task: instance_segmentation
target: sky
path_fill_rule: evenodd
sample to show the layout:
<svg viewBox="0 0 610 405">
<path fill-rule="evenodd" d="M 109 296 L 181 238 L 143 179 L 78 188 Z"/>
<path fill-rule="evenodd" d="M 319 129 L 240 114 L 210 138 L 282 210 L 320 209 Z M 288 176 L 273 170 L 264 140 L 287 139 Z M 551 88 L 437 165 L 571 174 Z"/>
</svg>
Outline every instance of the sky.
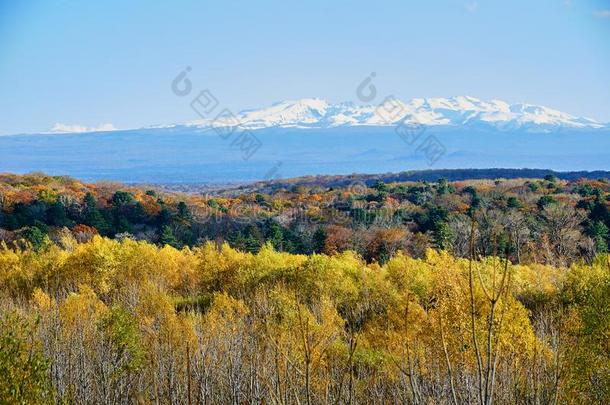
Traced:
<svg viewBox="0 0 610 405">
<path fill-rule="evenodd" d="M 23 1 L 0 0 L 0 134 L 32 133 L 52 130 L 130 128 L 197 120 L 186 101 L 171 92 L 171 81 L 188 66 L 190 79 L 195 89 L 209 89 L 225 107 L 235 111 L 266 106 L 281 100 L 318 97 L 334 102 L 356 101 L 356 87 L 374 71 L 374 84 L 380 93 L 407 100 L 416 97 L 444 97 L 468 95 L 480 98 L 537 104 L 610 123 L 610 1 L 592 0 L 458 0 L 400 1 L 316 0 L 296 2 L 278 1 L 88 1 Z"/>
</svg>

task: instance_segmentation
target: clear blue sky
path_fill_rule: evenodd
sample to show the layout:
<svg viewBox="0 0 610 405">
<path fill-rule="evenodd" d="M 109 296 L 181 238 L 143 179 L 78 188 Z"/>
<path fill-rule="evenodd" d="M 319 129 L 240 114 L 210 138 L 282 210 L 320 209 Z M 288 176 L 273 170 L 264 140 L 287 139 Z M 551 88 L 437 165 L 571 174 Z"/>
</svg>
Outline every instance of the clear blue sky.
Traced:
<svg viewBox="0 0 610 405">
<path fill-rule="evenodd" d="M 404 98 L 464 95 L 538 104 L 610 122 L 610 1 L 579 0 L 443 1 L 211 1 L 20 1 L 0 0 L 0 134 L 44 131 L 59 123 L 95 126 L 106 123 L 125 128 L 184 121 L 195 119 L 187 103 L 170 92 L 170 81 L 187 65 L 192 67 L 191 77 L 195 88 L 210 88 L 225 106 L 235 110 L 264 106 L 279 100 L 318 96 L 333 101 L 355 100 L 355 87 L 373 70 L 379 92 Z"/>
</svg>

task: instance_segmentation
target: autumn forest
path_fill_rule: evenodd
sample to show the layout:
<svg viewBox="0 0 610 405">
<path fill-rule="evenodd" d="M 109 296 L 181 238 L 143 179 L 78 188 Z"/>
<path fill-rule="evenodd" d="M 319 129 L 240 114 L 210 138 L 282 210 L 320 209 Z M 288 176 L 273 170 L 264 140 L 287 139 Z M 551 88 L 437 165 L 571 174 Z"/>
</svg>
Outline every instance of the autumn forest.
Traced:
<svg viewBox="0 0 610 405">
<path fill-rule="evenodd" d="M 451 181 L 357 182 L 341 185 L 322 182 L 244 190 L 240 188 L 185 194 L 157 187 L 103 183 L 87 184 L 71 178 L 36 174 L 0 175 L 0 403 L 303 404 L 405 403 L 410 404 L 602 404 L 610 402 L 610 312 L 609 201 L 610 183 L 603 179 L 562 180 L 555 177 Z"/>
</svg>

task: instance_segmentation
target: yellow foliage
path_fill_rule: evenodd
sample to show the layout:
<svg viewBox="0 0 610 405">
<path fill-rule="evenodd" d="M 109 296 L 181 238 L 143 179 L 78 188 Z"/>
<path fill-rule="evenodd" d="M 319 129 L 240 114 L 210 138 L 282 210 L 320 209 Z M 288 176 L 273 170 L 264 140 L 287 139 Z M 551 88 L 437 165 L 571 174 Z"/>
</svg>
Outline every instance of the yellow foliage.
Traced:
<svg viewBox="0 0 610 405">
<path fill-rule="evenodd" d="M 65 334 L 81 333 L 87 336 L 93 333 L 99 321 L 108 313 L 109 309 L 97 296 L 93 289 L 86 285 L 80 285 L 78 291 L 69 295 L 60 306 L 59 311 Z"/>
<path fill-rule="evenodd" d="M 39 288 L 37 286 L 34 290 L 32 297 L 32 303 L 42 312 L 48 311 L 56 306 L 56 301 L 47 294 Z"/>
<path fill-rule="evenodd" d="M 191 249 L 160 248 L 145 242 L 130 240 L 116 241 L 96 236 L 91 241 L 62 249 L 53 245 L 39 251 L 0 249 L 0 310 L 16 307 L 33 319 L 40 318 L 37 337 L 59 372 L 55 378 L 73 378 L 62 399 L 76 399 L 74 368 L 89 367 L 82 377 L 86 380 L 113 361 L 133 366 L 127 369 L 108 367 L 126 379 L 118 387 L 133 383 L 130 393 L 164 402 L 179 402 L 171 393 L 190 391 L 203 378 L 227 399 L 234 380 L 239 379 L 241 387 L 256 383 L 269 388 L 265 393 L 292 403 L 309 397 L 312 403 L 328 396 L 330 402 L 345 402 L 349 395 L 363 402 L 377 389 L 383 403 L 393 396 L 432 403 L 440 399 L 431 392 L 449 395 L 450 381 L 455 383 L 456 396 L 477 395 L 470 390 L 486 364 L 497 364 L 498 395 L 505 399 L 537 396 L 540 403 L 550 402 L 555 391 L 560 402 L 602 402 L 606 397 L 604 373 L 608 370 L 607 344 L 610 328 L 607 306 L 610 281 L 608 258 L 604 256 L 591 265 L 581 263 L 565 269 L 539 265 L 513 265 L 492 257 L 472 262 L 430 249 L 420 260 L 399 253 L 384 265 L 368 264 L 354 253 L 299 255 L 278 252 L 266 244 L 257 255 L 210 243 Z M 554 381 L 554 370 L 562 370 L 558 384 Z M 533 368 L 538 373 L 535 381 L 530 375 Z"/>
</svg>

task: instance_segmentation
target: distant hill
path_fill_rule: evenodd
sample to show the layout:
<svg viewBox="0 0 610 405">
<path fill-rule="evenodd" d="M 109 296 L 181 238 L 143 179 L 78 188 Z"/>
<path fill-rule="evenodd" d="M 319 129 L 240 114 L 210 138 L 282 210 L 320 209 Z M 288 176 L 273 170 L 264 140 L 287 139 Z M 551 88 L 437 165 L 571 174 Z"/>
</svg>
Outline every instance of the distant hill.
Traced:
<svg viewBox="0 0 610 405">
<path fill-rule="evenodd" d="M 581 179 L 595 180 L 602 179 L 610 179 L 610 171 L 575 171 L 563 172 L 544 169 L 526 169 L 490 168 L 488 169 L 449 169 L 410 171 L 394 173 L 305 176 L 293 178 L 234 185 L 217 185 L 211 186 L 207 184 L 189 183 L 174 184 L 152 183 L 147 184 L 167 191 L 184 192 L 204 192 L 212 194 L 236 195 L 246 192 L 254 192 L 271 193 L 277 190 L 286 188 L 305 187 L 309 188 L 317 186 L 331 188 L 344 187 L 355 184 L 361 184 L 371 186 L 380 181 L 386 183 L 413 182 L 435 182 L 442 178 L 449 181 L 516 179 L 542 179 L 548 176 L 553 176 L 559 179 L 570 181 L 575 181 Z"/>
</svg>

